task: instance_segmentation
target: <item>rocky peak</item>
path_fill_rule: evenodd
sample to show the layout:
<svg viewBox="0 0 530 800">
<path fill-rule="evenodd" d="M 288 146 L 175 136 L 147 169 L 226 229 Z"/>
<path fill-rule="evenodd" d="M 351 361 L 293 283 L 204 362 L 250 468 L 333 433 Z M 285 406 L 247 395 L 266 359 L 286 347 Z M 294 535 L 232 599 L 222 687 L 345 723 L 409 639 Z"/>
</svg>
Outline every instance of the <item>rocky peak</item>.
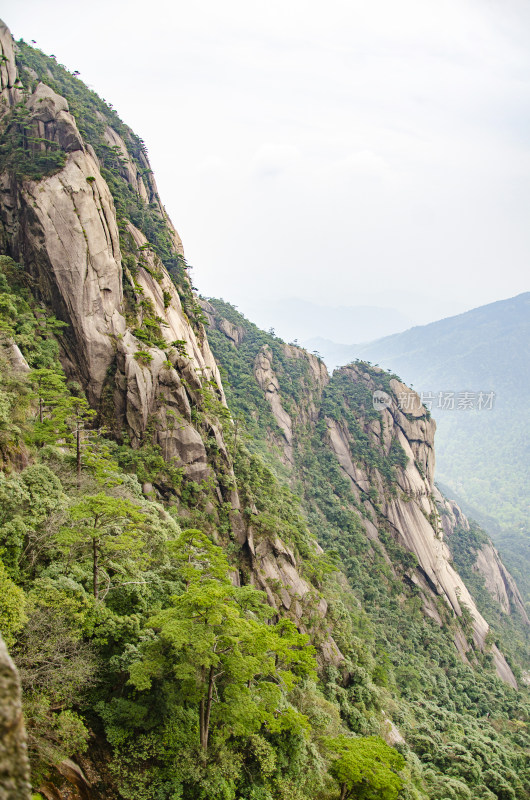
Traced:
<svg viewBox="0 0 530 800">
<path fill-rule="evenodd" d="M 200 386 L 199 374 L 206 381 L 214 379 L 224 402 L 217 368 L 204 336 L 200 341 L 184 317 L 180 298 L 165 268 L 150 250 L 144 235 L 129 223 L 128 232 L 136 250 L 143 252 L 137 291 L 149 300 L 156 315 L 163 320 L 162 330 L 167 352 L 159 347 L 147 348 L 149 367 L 143 366 L 135 355 L 145 347 L 133 334 L 126 321 L 123 293 L 122 247 L 114 200 L 92 147 L 83 140 L 66 100 L 41 81 L 33 90 L 25 93 L 25 103 L 36 135 L 56 143 L 66 155 L 64 167 L 38 180 L 14 180 L 8 170 L 0 176 L 0 219 L 5 250 L 24 265 L 33 278 L 38 296 L 68 326 L 61 338 L 64 364 L 69 374 L 82 384 L 91 403 L 97 407 L 110 370 L 119 369 L 121 393 L 116 399 L 116 409 L 128 425 L 134 441 L 140 441 L 152 412 L 159 412 L 162 398 L 167 399 L 166 410 L 173 404 L 184 417 L 182 427 L 175 426 L 176 436 L 186 440 L 183 450 L 184 462 L 194 476 L 206 475 L 206 457 L 198 434 L 189 423 L 189 403 L 174 368 L 179 356 L 175 352 L 170 370 L 161 365 L 167 361 L 172 341 L 181 340 L 187 354 L 181 365 L 191 384 Z M 133 172 L 131 159 L 124 159 L 126 176 L 142 198 L 151 202 L 155 184 L 149 181 L 147 189 L 137 170 Z M 127 152 L 122 138 L 107 125 L 107 134 L 123 154 Z M 173 227 L 167 226 L 177 255 L 182 252 L 181 242 Z M 14 58 L 11 37 L 4 27 L 3 48 Z M 169 446 L 166 451 L 175 457 L 177 447 Z M 162 383 L 157 379 L 161 371 L 164 377 Z M 10 81 L 15 75 L 10 67 Z"/>
<path fill-rule="evenodd" d="M 436 425 L 418 395 L 394 376 L 368 364 L 354 363 L 335 371 L 331 380 L 319 360 L 299 348 L 270 339 L 268 344 L 262 344 L 253 357 L 252 374 L 263 394 L 281 431 L 284 462 L 293 471 L 293 481 L 297 478 L 296 454 L 315 433 L 316 426 L 323 423 L 327 443 L 350 486 L 352 501 L 350 509 L 362 525 L 368 540 L 377 541 L 385 553 L 384 539 L 389 535 L 402 548 L 413 556 L 415 567 L 407 570 L 406 579 L 417 587 L 422 598 L 424 612 L 441 625 L 451 620 L 462 620 L 454 629 L 454 643 L 465 660 L 473 647 L 482 652 L 489 647 L 486 638 L 489 628 L 464 582 L 454 567 L 435 500 L 434 474 L 435 466 L 434 440 Z M 253 330 L 224 319 L 221 302 L 218 307 L 209 303 L 208 313 L 211 327 L 223 334 L 237 350 Z M 302 404 L 286 393 L 285 366 L 280 357 L 303 362 L 308 368 L 297 376 L 297 383 L 304 387 Z M 503 655 L 493 646 L 491 651 L 498 674 L 514 687 L 516 681 Z M 374 406 L 375 393 L 384 394 L 385 404 Z M 466 615 L 471 618 L 471 631 L 467 626 Z M 268 443 L 276 444 L 269 431 Z M 392 558 L 386 554 L 387 564 L 392 565 Z"/>
<path fill-rule="evenodd" d="M 21 95 L 20 91 L 16 86 L 18 79 L 18 73 L 15 58 L 15 49 L 13 40 L 10 32 L 4 22 L 0 20 L 0 91 L 2 102 L 2 108 L 0 108 L 0 113 L 11 107 L 20 100 Z"/>
</svg>

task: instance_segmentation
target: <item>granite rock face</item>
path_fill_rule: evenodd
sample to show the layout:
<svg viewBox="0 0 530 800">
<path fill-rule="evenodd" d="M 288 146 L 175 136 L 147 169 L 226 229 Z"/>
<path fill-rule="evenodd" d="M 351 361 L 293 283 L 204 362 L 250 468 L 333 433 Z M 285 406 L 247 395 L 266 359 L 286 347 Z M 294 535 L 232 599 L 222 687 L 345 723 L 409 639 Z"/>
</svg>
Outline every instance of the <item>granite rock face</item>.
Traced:
<svg viewBox="0 0 530 800">
<path fill-rule="evenodd" d="M 18 78 L 18 74 L 15 59 L 14 43 L 10 32 L 4 22 L 0 20 L 0 55 L 3 57 L 0 64 L 0 113 L 13 107 L 21 99 L 22 95 L 20 89 L 16 86 Z"/>
<path fill-rule="evenodd" d="M 381 420 L 360 416 L 360 421 L 371 440 L 371 446 L 383 456 L 389 457 L 392 442 L 398 442 L 406 457 L 406 465 L 395 467 L 396 491 L 389 491 L 381 472 L 355 460 L 352 455 L 353 436 L 345 424 L 327 418 L 329 443 L 350 483 L 354 495 L 368 514 L 361 521 L 369 538 L 375 539 L 380 528 L 390 531 L 394 539 L 417 558 L 417 566 L 411 579 L 422 591 L 424 612 L 437 621 L 442 622 L 436 600 L 441 597 L 456 616 L 461 618 L 464 607 L 471 613 L 474 645 L 484 651 L 489 626 L 480 613 L 462 578 L 452 565 L 451 552 L 444 539 L 444 530 L 439 518 L 435 498 L 434 475 L 435 464 L 434 445 L 435 424 L 415 393 L 393 377 L 389 382 L 388 405 L 380 410 Z M 339 370 L 353 384 L 363 387 L 371 395 L 380 388 L 377 368 L 372 368 L 372 375 L 365 371 L 363 365 L 350 365 Z M 491 650 L 498 675 L 513 686 L 518 685 L 502 653 L 493 645 Z M 455 636 L 455 643 L 464 658 L 469 645 L 462 632 L 458 631 Z M 400 399 L 405 395 L 412 399 L 405 411 Z M 367 494 L 375 489 L 377 500 L 368 499 Z"/>
<path fill-rule="evenodd" d="M 195 420 L 206 390 L 222 406 L 226 403 L 219 373 L 201 324 L 191 324 L 178 290 L 161 261 L 144 236 L 132 223 L 119 227 L 113 198 L 93 148 L 83 140 L 66 100 L 41 81 L 24 94 L 18 82 L 13 43 L 5 26 L 0 26 L 0 47 L 5 58 L 0 66 L 0 124 L 5 124 L 13 104 L 24 101 L 35 135 L 54 142 L 64 151 L 65 166 L 39 180 L 20 180 L 7 170 L 0 174 L 0 244 L 5 252 L 22 263 L 31 277 L 37 298 L 68 326 L 60 338 L 64 370 L 82 385 L 92 406 L 98 411 L 110 400 L 116 431 L 126 431 L 134 448 L 148 438 L 193 481 L 216 480 L 205 441 L 215 441 L 216 452 L 229 477 L 233 474 L 223 432 L 203 411 L 201 427 Z M 367 537 L 376 540 L 382 527 L 416 557 L 418 564 L 412 579 L 422 591 L 425 611 L 440 622 L 437 601 L 440 597 L 458 617 L 464 604 L 472 613 L 475 645 L 482 649 L 488 629 L 465 585 L 452 566 L 434 501 L 434 423 L 421 406 L 404 412 L 396 400 L 409 389 L 393 378 L 389 386 L 391 401 L 378 418 L 359 418 L 375 449 L 386 457 L 396 441 L 408 459 L 397 471 L 395 492 L 389 492 L 384 475 L 353 456 L 354 443 L 345 421 L 325 417 L 327 441 L 365 514 L 362 518 Z M 275 418 L 286 467 L 293 468 L 297 431 L 314 425 L 321 416 L 321 397 L 330 377 L 321 361 L 295 346 L 281 343 L 281 358 L 298 363 L 301 400 L 293 405 L 282 394 L 280 376 L 271 347 L 263 346 L 254 361 L 254 376 Z M 243 519 L 237 487 L 227 492 L 216 486 L 219 502 L 230 502 L 234 537 L 248 550 L 253 581 L 267 592 L 270 602 L 301 624 L 305 602 L 313 604 L 323 619 L 327 609 L 300 574 L 294 554 L 279 540 L 254 541 L 253 526 Z M 156 208 L 169 233 L 175 258 L 182 255 L 182 244 L 161 203 L 145 154 L 134 160 L 121 133 L 107 123 L 104 140 L 119 156 L 119 173 L 138 200 Z M 146 344 L 126 308 L 124 284 L 135 309 L 149 307 L 161 330 L 156 345 Z M 235 348 L 240 345 L 246 332 L 215 314 L 205 302 L 202 309 Z M 372 392 L 378 385 L 372 376 L 356 365 L 342 369 L 347 380 Z M 140 255 L 133 275 L 122 252 L 120 232 Z M 501 653 L 493 652 L 499 674 L 513 684 L 514 679 Z M 469 644 L 458 634 L 456 643 L 463 655 Z M 500 593 L 499 573 L 489 581 Z"/>
<path fill-rule="evenodd" d="M 7 651 L 4 641 L 0 636 L 0 800 L 30 800 L 31 791 L 24 725 L 22 714 L 20 682 L 17 670 Z"/>
<path fill-rule="evenodd" d="M 526 624 L 530 624 L 523 600 L 521 596 L 515 580 L 506 568 L 492 542 L 489 540 L 482 543 L 475 553 L 476 557 L 473 569 L 484 578 L 485 587 L 494 601 L 498 603 L 505 615 L 518 614 Z M 466 516 L 454 501 L 446 499 L 435 487 L 434 494 L 440 515 L 445 537 L 450 548 L 452 537 L 458 536 L 460 531 L 470 531 L 470 524 Z"/>
<path fill-rule="evenodd" d="M 258 384 L 263 391 L 266 399 L 270 407 L 275 420 L 283 435 L 283 447 L 286 459 L 290 464 L 294 463 L 293 459 L 292 444 L 293 439 L 292 422 L 291 418 L 283 406 L 280 393 L 280 386 L 276 375 L 272 367 L 272 362 L 273 358 L 271 350 L 265 344 L 256 357 L 254 365 L 254 375 Z"/>
<path fill-rule="evenodd" d="M 201 436 L 191 423 L 190 403 L 205 381 L 215 381 L 221 402 L 225 401 L 218 370 L 205 337 L 198 337 L 184 314 L 179 296 L 165 268 L 151 251 L 145 251 L 136 284 L 152 304 L 154 313 L 164 321 L 162 329 L 168 349 L 148 348 L 149 358 L 143 361 L 135 355 L 146 346 L 135 337 L 124 315 L 122 252 L 114 202 L 93 149 L 84 142 L 65 99 L 41 82 L 25 100 L 36 135 L 57 143 L 67 156 L 64 168 L 37 181 L 16 181 L 7 171 L 0 175 L 0 235 L 4 251 L 22 263 L 31 275 L 39 298 L 67 326 L 61 337 L 62 360 L 68 374 L 82 385 L 91 404 L 97 409 L 110 371 L 115 377 L 115 404 L 117 420 L 128 428 L 133 447 L 141 442 L 150 421 L 156 420 L 155 438 L 169 459 L 176 459 L 190 477 L 200 481 L 210 474 Z M 156 203 L 165 217 L 145 155 L 146 179 L 128 154 L 125 142 L 109 125 L 105 134 L 110 145 L 122 153 L 121 170 L 133 190 L 147 203 Z M 6 58 L 0 71 L 2 90 L 6 93 L 5 114 L 9 109 L 17 78 L 12 38 L 4 25 L 0 30 L 0 45 Z M 138 248 L 149 247 L 143 234 L 131 225 L 128 232 Z M 173 226 L 167 221 L 176 256 L 182 253 L 182 244 Z M 173 340 L 184 341 L 185 359 L 170 348 Z M 157 282 L 152 276 L 153 272 L 161 276 Z M 164 297 L 170 294 L 170 304 Z"/>
<path fill-rule="evenodd" d="M 228 320 L 218 315 L 214 306 L 208 300 L 201 299 L 201 307 L 207 318 L 209 327 L 218 330 L 228 339 L 232 346 L 238 348 L 245 338 L 245 331 L 243 327 L 236 325 Z"/>
<path fill-rule="evenodd" d="M 119 240 L 112 197 L 95 161 L 88 152 L 78 149 L 69 155 L 63 171 L 40 181 L 26 181 L 15 194 L 16 224 L 6 230 L 11 237 L 13 256 L 23 262 L 37 283 L 40 296 L 57 317 L 68 324 L 62 342 L 70 373 L 80 380 L 93 404 L 99 399 L 107 370 L 114 357 L 113 337 L 125 333 L 125 322 L 121 313 L 122 295 Z"/>
<path fill-rule="evenodd" d="M 254 361 L 254 377 L 264 394 L 276 422 L 282 434 L 282 438 L 278 443 L 283 449 L 286 464 L 294 467 L 293 448 L 293 437 L 296 428 L 316 421 L 323 389 L 330 380 L 325 365 L 315 356 L 294 345 L 281 343 L 283 356 L 290 361 L 299 361 L 303 366 L 302 374 L 299 381 L 303 398 L 290 413 L 285 408 L 277 373 L 275 369 L 273 353 L 268 345 L 263 346 Z M 221 319 L 220 329 L 224 332 Z"/>
<path fill-rule="evenodd" d="M 478 552 L 474 568 L 484 578 L 486 587 L 491 596 L 501 607 L 505 614 L 518 613 L 526 623 L 530 624 L 522 598 L 514 579 L 503 564 L 498 552 L 491 542 L 487 542 Z"/>
</svg>

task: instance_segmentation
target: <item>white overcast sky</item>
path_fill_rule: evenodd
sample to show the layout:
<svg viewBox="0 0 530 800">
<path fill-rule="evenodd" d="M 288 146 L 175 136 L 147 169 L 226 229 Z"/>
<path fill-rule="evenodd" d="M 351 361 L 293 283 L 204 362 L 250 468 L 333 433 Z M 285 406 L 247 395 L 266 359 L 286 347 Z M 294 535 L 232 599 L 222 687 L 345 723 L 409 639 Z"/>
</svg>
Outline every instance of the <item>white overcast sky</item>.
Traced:
<svg viewBox="0 0 530 800">
<path fill-rule="evenodd" d="M 39 47 L 82 76 L 146 142 L 163 201 L 181 235 L 200 292 L 234 301 L 244 311 L 277 298 L 295 297 L 331 306 L 370 304 L 395 306 L 420 322 L 529 290 L 530 220 L 530 2 L 526 0 L 254 0 L 94 1 L 82 7 L 68 0 L 2 0 L 0 14 L 16 38 L 35 39 Z"/>
</svg>

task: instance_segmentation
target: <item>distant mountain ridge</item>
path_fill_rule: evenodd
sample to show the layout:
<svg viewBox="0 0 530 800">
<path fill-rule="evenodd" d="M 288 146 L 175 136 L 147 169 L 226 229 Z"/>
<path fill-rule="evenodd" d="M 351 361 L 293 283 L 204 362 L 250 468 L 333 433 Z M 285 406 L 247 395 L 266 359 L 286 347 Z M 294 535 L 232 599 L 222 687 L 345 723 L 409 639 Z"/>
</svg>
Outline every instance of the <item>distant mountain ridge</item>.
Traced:
<svg viewBox="0 0 530 800">
<path fill-rule="evenodd" d="M 416 326 L 404 332 L 391 335 L 367 344 L 355 345 L 355 356 L 383 361 L 392 359 L 392 368 L 397 369 L 406 380 L 431 379 L 460 380 L 462 389 L 467 381 L 491 381 L 491 387 L 498 390 L 499 399 L 508 399 L 507 389 L 516 388 L 512 368 L 516 358 L 528 352 L 528 343 L 523 340 L 530 327 L 530 291 L 509 299 L 499 301 L 423 326 Z M 497 362 L 490 357 L 498 353 L 498 345 L 500 341 L 523 347 L 522 353 L 511 349 L 503 353 L 504 358 Z"/>
</svg>

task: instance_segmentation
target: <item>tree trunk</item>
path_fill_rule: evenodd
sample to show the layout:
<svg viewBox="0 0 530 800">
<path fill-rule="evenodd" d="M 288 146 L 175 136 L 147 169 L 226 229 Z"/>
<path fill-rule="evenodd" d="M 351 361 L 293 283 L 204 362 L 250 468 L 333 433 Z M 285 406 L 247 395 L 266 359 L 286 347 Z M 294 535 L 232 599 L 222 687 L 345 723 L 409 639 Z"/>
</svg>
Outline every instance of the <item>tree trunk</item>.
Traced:
<svg viewBox="0 0 530 800">
<path fill-rule="evenodd" d="M 78 421 L 76 432 L 76 453 L 77 475 L 77 488 L 80 489 L 81 477 L 81 427 Z"/>
<path fill-rule="evenodd" d="M 200 741 L 201 747 L 205 749 L 205 705 L 204 698 L 201 698 L 199 709 L 200 723 Z M 201 669 L 201 683 L 204 683 L 205 673 L 204 666 Z"/>
<path fill-rule="evenodd" d="M 205 739 L 204 734 L 204 699 L 201 699 L 199 708 L 200 724 L 200 744 L 203 749 L 205 748 L 204 739 Z"/>
<path fill-rule="evenodd" d="M 208 744 L 211 709 L 213 695 L 214 681 L 214 668 L 212 664 L 210 668 L 208 676 L 208 688 L 206 702 L 202 698 L 200 705 L 200 731 L 201 745 L 206 753 Z"/>
<path fill-rule="evenodd" d="M 93 592 L 95 599 L 98 599 L 98 547 L 96 538 L 94 536 L 93 543 Z"/>
</svg>

